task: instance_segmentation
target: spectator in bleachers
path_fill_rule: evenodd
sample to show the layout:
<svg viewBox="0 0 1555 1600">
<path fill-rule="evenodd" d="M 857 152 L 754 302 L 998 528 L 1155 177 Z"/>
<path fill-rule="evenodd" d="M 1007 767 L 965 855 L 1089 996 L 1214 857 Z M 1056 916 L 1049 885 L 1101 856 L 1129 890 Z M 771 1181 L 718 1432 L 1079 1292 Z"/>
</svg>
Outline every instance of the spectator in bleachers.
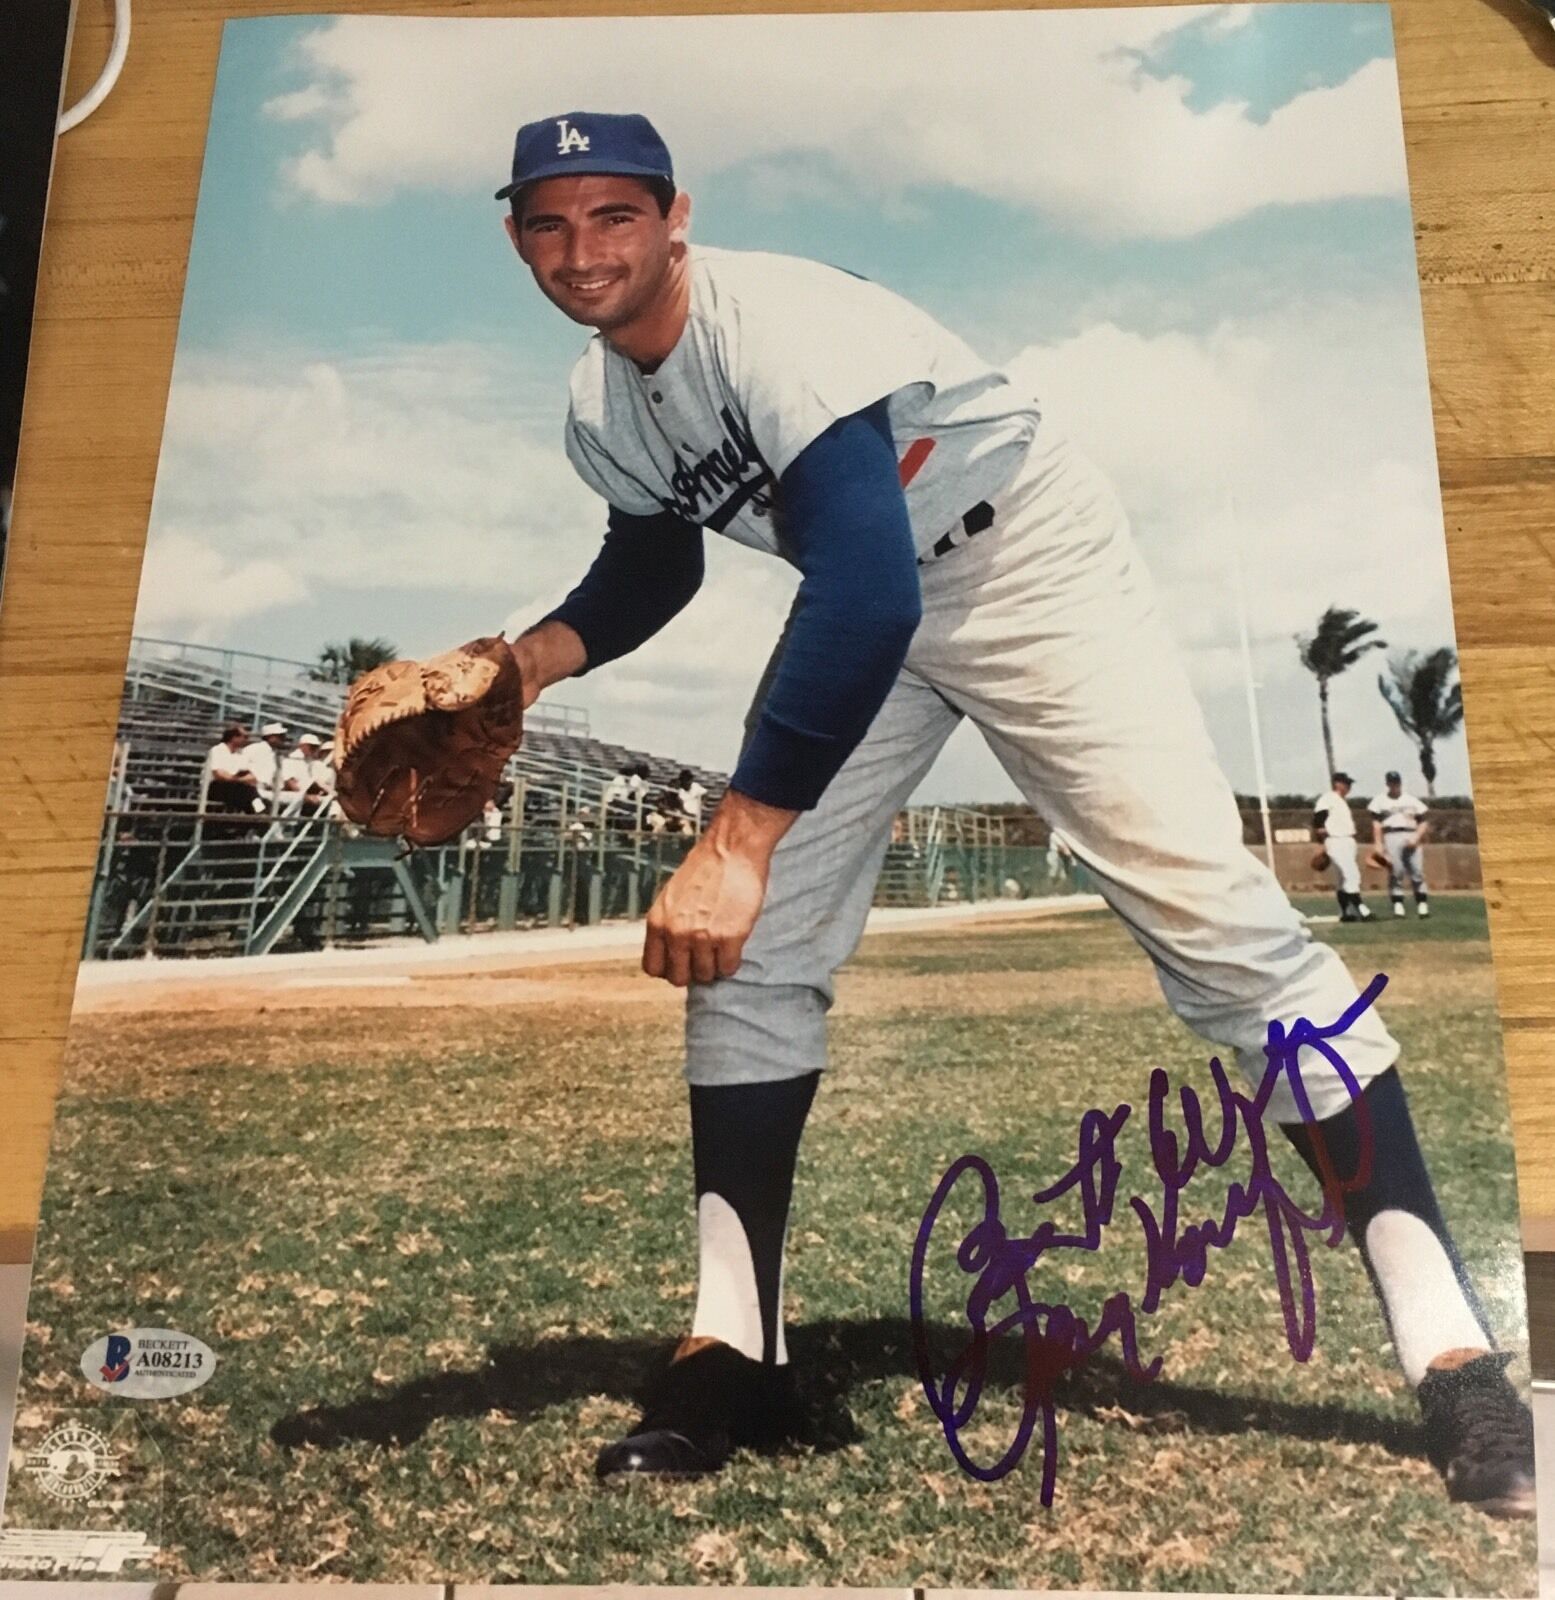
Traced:
<svg viewBox="0 0 1555 1600">
<path fill-rule="evenodd" d="M 283 722 L 269 722 L 261 728 L 260 737 L 247 745 L 243 753 L 245 765 L 255 779 L 256 790 L 267 813 L 276 810 L 282 754 L 288 739 L 288 730 Z"/>
<path fill-rule="evenodd" d="M 315 815 L 333 787 L 333 770 L 325 756 L 321 739 L 312 733 L 299 736 L 295 749 L 281 760 L 278 775 L 278 810 L 283 814 Z"/>
<path fill-rule="evenodd" d="M 647 827 L 654 833 L 677 834 L 691 831 L 690 824 L 682 808 L 680 796 L 675 789 L 665 789 L 656 796 L 646 818 Z"/>
<path fill-rule="evenodd" d="M 304 810 L 309 814 L 320 812 L 337 816 L 343 816 L 335 802 L 336 777 L 333 756 L 332 740 L 321 736 L 318 741 L 319 749 L 314 759 L 310 775 L 311 781 L 304 798 Z M 310 801 L 313 807 L 309 812 Z"/>
<path fill-rule="evenodd" d="M 484 803 L 483 816 L 479 825 L 484 846 L 490 848 L 501 844 L 503 837 L 503 813 L 495 799 L 489 799 Z"/>
<path fill-rule="evenodd" d="M 259 805 L 256 779 L 245 759 L 244 751 L 249 741 L 249 731 L 243 724 L 233 724 L 225 728 L 220 739 L 207 751 L 201 771 L 199 806 L 202 811 L 252 813 Z"/>
<path fill-rule="evenodd" d="M 629 764 L 623 764 L 605 786 L 602 796 L 602 814 L 606 826 L 625 832 L 636 828 L 639 808 L 634 792 L 634 768 Z"/>
<path fill-rule="evenodd" d="M 679 799 L 681 809 L 690 826 L 691 832 L 700 832 L 703 800 L 707 791 L 705 786 L 696 780 L 691 770 L 683 768 L 677 777 L 675 791 Z"/>
</svg>

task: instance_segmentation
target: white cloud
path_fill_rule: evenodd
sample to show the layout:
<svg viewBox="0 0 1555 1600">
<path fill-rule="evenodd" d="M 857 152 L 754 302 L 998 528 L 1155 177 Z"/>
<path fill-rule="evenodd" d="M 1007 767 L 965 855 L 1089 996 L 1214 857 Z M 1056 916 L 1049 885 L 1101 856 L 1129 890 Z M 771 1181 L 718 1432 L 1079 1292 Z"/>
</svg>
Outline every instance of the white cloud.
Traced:
<svg viewBox="0 0 1555 1600">
<path fill-rule="evenodd" d="M 1164 583 L 1173 590 L 1182 635 L 1192 640 L 1214 625 L 1203 586 L 1230 581 L 1229 536 L 1239 529 L 1249 590 L 1257 596 L 1258 626 L 1269 634 L 1305 625 L 1316 596 L 1403 619 L 1444 613 L 1446 574 L 1422 351 L 1412 316 L 1380 315 L 1375 304 L 1299 309 L 1221 325 L 1202 337 L 1173 332 L 1151 337 L 1103 324 L 1053 346 L 1028 348 L 1008 368 L 1042 397 L 1049 413 L 1115 480 Z"/>
<path fill-rule="evenodd" d="M 558 447 L 538 442 L 515 421 L 510 372 L 493 353 L 457 345 L 395 348 L 349 360 L 319 361 L 274 355 L 196 359 L 181 364 L 170 397 L 149 548 L 160 572 L 168 572 L 196 549 L 219 553 L 220 571 L 282 568 L 302 590 L 328 585 L 422 591 L 485 590 L 499 573 L 504 602 L 538 603 L 564 569 L 576 574 L 602 531 L 598 503 L 576 478 Z M 200 632 L 218 603 L 230 619 L 260 608 L 236 609 L 231 593 L 182 579 L 147 595 L 165 626 Z"/>
<path fill-rule="evenodd" d="M 1054 345 L 1028 347 L 1008 369 L 1042 396 L 1049 415 L 1110 475 L 1124 500 L 1224 757 L 1242 783 L 1251 781 L 1236 614 L 1233 539 L 1240 542 L 1257 676 L 1263 689 L 1274 787 L 1303 787 L 1320 765 L 1310 681 L 1296 661 L 1293 635 L 1310 629 L 1328 603 L 1351 606 L 1377 621 L 1390 642 L 1452 643 L 1453 625 L 1419 324 L 1405 308 L 1368 304 L 1303 307 L 1219 326 L 1201 338 L 1176 332 L 1150 336 L 1104 324 Z M 1401 765 L 1407 754 L 1374 686 L 1380 656 L 1336 686 L 1336 718 L 1343 721 L 1349 759 L 1359 765 Z"/>
<path fill-rule="evenodd" d="M 298 121 L 346 110 L 344 106 L 339 105 L 323 84 L 315 82 L 297 91 L 273 97 L 263 106 L 264 113 L 275 121 Z"/>
<path fill-rule="evenodd" d="M 280 561 L 268 558 L 232 559 L 191 532 L 166 528 L 148 543 L 136 614 L 137 631 L 153 635 L 170 635 L 196 642 L 220 642 L 223 630 L 235 621 L 302 599 L 308 592 L 300 576 Z"/>
<path fill-rule="evenodd" d="M 1253 19 L 1254 7 L 1248 4 L 1222 6 L 1211 18 L 1209 24 L 1210 31 L 1220 34 L 1226 34 L 1241 30 Z"/>
<path fill-rule="evenodd" d="M 1187 237 L 1267 205 L 1406 192 L 1393 62 L 1374 60 L 1344 83 L 1303 93 L 1257 123 L 1236 103 L 1190 110 L 1185 80 L 1141 72 L 1138 61 L 1170 33 L 1208 15 L 1223 29 L 1245 21 L 1240 11 L 1198 7 L 1145 7 L 1074 11 L 760 17 L 509 19 L 340 18 L 306 36 L 301 47 L 304 83 L 269 103 L 272 116 L 317 119 L 315 140 L 286 168 L 288 184 L 328 203 L 370 203 L 404 188 L 495 188 L 505 175 L 518 122 L 581 106 L 641 109 L 666 134 L 685 186 L 752 159 L 818 154 L 877 201 L 917 184 L 952 183 L 1104 235 Z"/>
</svg>

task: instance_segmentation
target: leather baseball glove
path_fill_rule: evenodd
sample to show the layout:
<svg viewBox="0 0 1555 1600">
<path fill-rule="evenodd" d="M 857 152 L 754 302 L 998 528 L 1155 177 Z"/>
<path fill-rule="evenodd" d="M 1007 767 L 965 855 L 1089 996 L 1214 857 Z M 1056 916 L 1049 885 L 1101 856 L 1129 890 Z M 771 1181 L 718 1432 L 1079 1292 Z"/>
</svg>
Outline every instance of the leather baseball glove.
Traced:
<svg viewBox="0 0 1555 1600">
<path fill-rule="evenodd" d="M 1325 849 L 1320 847 L 1311 858 L 1309 863 L 1311 870 L 1319 872 L 1327 871 L 1332 865 L 1331 859 Z"/>
<path fill-rule="evenodd" d="M 346 816 L 372 834 L 402 837 L 411 844 L 429 846 L 446 842 L 483 814 L 484 803 L 495 795 L 507 762 L 522 742 L 522 680 L 508 644 L 501 636 L 481 638 L 422 662 L 394 661 L 367 672 L 352 685 L 333 740 L 338 802 Z"/>
<path fill-rule="evenodd" d="M 1384 871 L 1390 871 L 1390 864 L 1385 854 L 1379 849 L 1373 847 L 1367 851 L 1366 861 L 1372 866 Z"/>
</svg>

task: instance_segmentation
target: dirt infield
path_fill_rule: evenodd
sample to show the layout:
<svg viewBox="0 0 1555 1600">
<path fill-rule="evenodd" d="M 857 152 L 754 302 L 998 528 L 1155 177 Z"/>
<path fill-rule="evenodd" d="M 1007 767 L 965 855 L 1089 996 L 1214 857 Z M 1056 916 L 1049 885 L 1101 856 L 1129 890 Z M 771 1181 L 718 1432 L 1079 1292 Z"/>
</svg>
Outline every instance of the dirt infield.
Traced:
<svg viewBox="0 0 1555 1600">
<path fill-rule="evenodd" d="M 96 964 L 78 988 L 72 1015 L 258 1014 L 278 1010 L 314 1009 L 517 1008 L 583 1001 L 606 1006 L 675 1005 L 677 996 L 666 984 L 647 979 L 639 970 L 636 949 L 640 932 L 624 926 L 611 945 L 572 956 L 543 935 L 532 952 L 515 951 L 508 940 L 500 951 L 483 952 L 478 939 L 469 941 L 456 962 L 429 961 L 427 947 L 415 944 L 351 953 L 346 964 L 333 954 L 314 961 L 287 959 L 267 969 L 252 961 L 161 962 L 148 982 L 138 963 Z M 1071 912 L 1048 906 L 1025 915 L 959 916 L 954 923 L 957 940 L 988 938 L 1004 931 L 1055 935 L 1098 921 L 1095 910 L 1081 905 Z M 908 935 L 889 926 L 868 936 L 866 951 Z M 188 982 L 177 968 L 189 968 Z"/>
<path fill-rule="evenodd" d="M 477 942 L 458 963 L 427 962 L 422 946 L 359 952 L 346 971 L 338 960 L 279 964 L 274 972 L 256 971 L 254 962 L 204 962 L 186 983 L 164 963 L 152 983 L 133 972 L 99 968 L 77 991 L 73 1016 L 258 1016 L 276 1012 L 316 1011 L 333 1016 L 374 1011 L 509 1010 L 582 1006 L 591 1011 L 625 1008 L 644 1016 L 678 1013 L 679 992 L 641 973 L 635 954 L 609 947 L 572 959 L 548 944 L 530 953 L 480 952 Z M 940 974 L 901 954 L 916 948 L 915 929 L 873 931 L 838 981 L 838 1014 L 872 1015 L 969 1006 L 981 1012 L 1005 1012 L 1056 998 L 1051 973 L 1063 966 L 1063 993 L 1077 1000 L 1145 1004 L 1158 994 L 1149 964 L 1116 960 L 1117 926 L 1106 913 L 1084 908 L 1065 913 L 1048 908 L 1030 914 L 961 918 L 955 923 L 956 971 Z M 1449 944 L 1412 945 L 1410 964 L 1389 993 L 1388 1005 L 1490 998 L 1486 974 Z M 1033 961 L 1025 944 L 1018 965 L 1011 965 L 1011 936 L 1051 946 L 1054 963 Z M 232 976 L 212 969 L 231 966 Z"/>
</svg>

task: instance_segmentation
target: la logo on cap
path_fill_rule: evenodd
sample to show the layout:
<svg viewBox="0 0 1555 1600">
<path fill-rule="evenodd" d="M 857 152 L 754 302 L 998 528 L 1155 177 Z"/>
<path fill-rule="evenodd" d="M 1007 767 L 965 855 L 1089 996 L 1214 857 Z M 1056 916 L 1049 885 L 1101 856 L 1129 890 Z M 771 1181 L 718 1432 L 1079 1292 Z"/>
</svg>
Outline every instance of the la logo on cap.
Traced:
<svg viewBox="0 0 1555 1600">
<path fill-rule="evenodd" d="M 560 118 L 557 122 L 559 137 L 557 149 L 559 154 L 586 153 L 590 147 L 590 139 L 579 130 L 572 127 L 568 118 Z"/>
</svg>

